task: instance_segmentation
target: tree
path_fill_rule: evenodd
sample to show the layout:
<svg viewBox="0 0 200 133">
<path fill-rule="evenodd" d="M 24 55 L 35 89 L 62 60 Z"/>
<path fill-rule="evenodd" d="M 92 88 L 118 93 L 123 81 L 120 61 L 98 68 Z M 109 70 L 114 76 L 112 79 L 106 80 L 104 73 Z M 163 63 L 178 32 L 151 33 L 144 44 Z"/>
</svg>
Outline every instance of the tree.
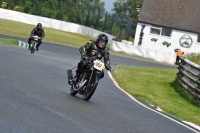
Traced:
<svg viewBox="0 0 200 133">
<path fill-rule="evenodd" d="M 50 18 L 57 19 L 69 22 L 83 24 L 87 26 L 89 26 L 93 25 L 95 29 L 100 29 L 100 31 L 103 27 L 106 12 L 104 7 L 105 3 L 100 0 L 0 0 L 0 1 L 4 1 L 8 3 L 4 8 L 10 9 L 11 10 L 15 10 L 26 13 L 41 16 Z M 107 19 L 105 27 L 106 32 L 109 28 L 108 24 L 111 24 L 109 16 L 111 15 L 107 14 Z"/>
<path fill-rule="evenodd" d="M 118 1 L 114 2 L 114 8 L 112 10 L 117 14 L 118 18 L 118 25 L 120 25 L 120 33 L 124 24 L 126 27 L 126 25 L 131 18 L 133 22 L 132 30 L 131 31 L 131 35 L 134 39 L 136 27 L 133 25 L 136 25 L 138 17 L 138 13 L 136 9 L 136 5 L 138 4 L 142 4 L 143 0 L 116 0 Z"/>
</svg>

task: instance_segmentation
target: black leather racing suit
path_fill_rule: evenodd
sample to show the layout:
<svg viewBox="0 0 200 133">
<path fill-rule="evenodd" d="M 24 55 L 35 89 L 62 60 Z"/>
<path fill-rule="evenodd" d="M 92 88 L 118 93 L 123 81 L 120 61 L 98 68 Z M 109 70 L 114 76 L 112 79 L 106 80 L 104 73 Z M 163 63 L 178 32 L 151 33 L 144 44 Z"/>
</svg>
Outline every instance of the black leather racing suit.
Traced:
<svg viewBox="0 0 200 133">
<path fill-rule="evenodd" d="M 39 29 L 38 30 L 36 26 L 31 32 L 30 37 L 28 40 L 28 44 L 31 44 L 29 43 L 33 40 L 33 36 L 37 35 L 37 36 L 41 38 L 41 39 L 38 40 L 38 44 L 37 47 L 39 47 L 41 45 L 42 41 L 41 41 L 44 37 L 45 36 L 44 29 L 43 28 Z"/>
<path fill-rule="evenodd" d="M 85 45 L 81 47 L 80 48 L 79 50 L 81 55 L 81 59 L 79 63 L 78 64 L 78 69 L 76 71 L 76 76 L 79 77 L 79 76 L 84 68 L 86 65 L 87 67 L 87 60 L 86 60 L 82 57 L 91 57 L 91 56 L 95 58 L 101 60 L 104 56 L 104 63 L 106 67 L 107 65 L 106 69 L 109 70 L 111 70 L 110 64 L 109 53 L 109 49 L 107 47 L 103 48 L 98 47 L 97 42 L 92 40 L 90 41 Z M 101 77 L 102 78 L 104 77 L 104 73 L 102 70 Z"/>
</svg>

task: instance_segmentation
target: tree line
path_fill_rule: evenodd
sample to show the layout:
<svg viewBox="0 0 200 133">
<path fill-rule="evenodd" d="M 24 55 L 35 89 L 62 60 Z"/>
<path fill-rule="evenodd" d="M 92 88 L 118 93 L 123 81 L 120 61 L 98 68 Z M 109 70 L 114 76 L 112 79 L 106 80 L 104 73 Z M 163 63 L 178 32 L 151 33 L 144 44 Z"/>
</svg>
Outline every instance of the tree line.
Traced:
<svg viewBox="0 0 200 133">
<path fill-rule="evenodd" d="M 83 25 L 97 29 L 108 33 L 121 38 L 124 38 L 126 33 L 127 33 L 128 28 L 131 30 L 130 35 L 133 39 L 135 33 L 136 25 L 138 17 L 138 13 L 136 9 L 136 5 L 140 4 L 141 5 L 143 0 L 117 0 L 114 3 L 113 7 L 112 12 L 107 12 L 104 6 L 105 6 L 105 2 L 104 2 L 100 0 L 0 0 L 0 7 L 3 8 L 17 11 L 44 17 L 56 19 L 68 22 L 75 23 L 82 25 Z M 127 28 L 128 22 L 132 22 L 132 26 Z"/>
</svg>

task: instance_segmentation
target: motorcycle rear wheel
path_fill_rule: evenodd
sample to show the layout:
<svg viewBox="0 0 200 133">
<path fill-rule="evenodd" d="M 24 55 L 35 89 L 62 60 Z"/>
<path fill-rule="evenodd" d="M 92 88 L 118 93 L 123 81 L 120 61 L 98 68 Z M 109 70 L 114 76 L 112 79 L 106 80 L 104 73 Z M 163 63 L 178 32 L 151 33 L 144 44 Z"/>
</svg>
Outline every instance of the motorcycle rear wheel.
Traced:
<svg viewBox="0 0 200 133">
<path fill-rule="evenodd" d="M 99 81 L 99 77 L 98 76 L 94 79 L 96 80 L 92 83 L 91 82 L 89 83 L 88 84 L 85 89 L 84 93 L 83 94 L 83 98 L 86 102 L 87 101 L 91 98 L 95 91 L 97 87 Z"/>
</svg>

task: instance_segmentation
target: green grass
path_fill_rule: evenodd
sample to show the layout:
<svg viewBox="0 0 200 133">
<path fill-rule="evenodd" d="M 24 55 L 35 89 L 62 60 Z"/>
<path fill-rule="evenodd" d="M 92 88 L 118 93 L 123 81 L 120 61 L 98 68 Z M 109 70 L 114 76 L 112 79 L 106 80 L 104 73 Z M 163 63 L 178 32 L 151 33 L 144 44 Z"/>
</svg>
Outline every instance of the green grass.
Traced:
<svg viewBox="0 0 200 133">
<path fill-rule="evenodd" d="M 49 28 L 43 27 L 45 31 L 45 36 L 44 41 L 50 42 L 61 43 L 59 44 L 69 45 L 77 47 L 80 47 L 84 45 L 90 40 L 94 40 L 94 38 L 90 38 L 90 37 L 74 33 L 57 30 Z M 0 19 L 0 34 L 7 34 L 22 37 L 29 38 L 31 30 L 37 25 L 32 25 L 19 22 L 12 21 L 3 19 Z M 110 50 L 110 53 L 113 54 L 125 57 L 143 59 L 147 60 L 151 60 L 152 59 L 143 58 L 138 56 L 130 55 L 126 54 L 122 52 L 117 52 Z M 108 47 L 110 47 L 110 44 L 108 44 Z"/>
<path fill-rule="evenodd" d="M 17 44 L 15 39 L 12 39 L 0 38 L 0 43 L 12 45 L 17 45 Z"/>
<path fill-rule="evenodd" d="M 198 125 L 200 125 L 200 107 L 195 104 L 192 99 L 189 98 L 176 79 L 176 73 L 179 71 L 176 69 L 169 69 L 147 68 L 137 68 L 125 66 L 120 66 L 112 72 L 114 77 L 121 87 L 126 91 L 132 95 L 135 96 L 144 101 L 146 100 L 150 101 L 155 104 L 154 105 L 158 106 L 163 110 L 169 113 L 173 114 L 186 120 L 194 123 Z"/>
<path fill-rule="evenodd" d="M 113 74 L 115 78 L 121 86 L 123 88 L 128 92 L 133 95 L 138 97 L 143 100 L 147 99 L 163 109 L 168 112 L 200 125 L 200 112 L 200 108 L 194 105 L 181 88 L 175 78 L 178 70 L 174 69 L 161 69 L 139 68 L 121 67 L 113 71 Z M 69 45 L 77 47 L 83 46 L 87 41 L 92 39 L 94 39 L 83 35 L 62 31 L 44 27 L 45 33 L 46 35 L 44 39 L 45 41 L 52 42 Z M 32 29 L 36 26 L 23 23 L 1 19 L 0 20 L 0 34 L 6 34 L 23 37 L 28 38 Z M 138 57 L 126 54 L 121 52 L 115 52 L 111 50 L 111 54 L 114 54 L 129 57 L 142 59 L 142 57 Z M 15 40 L 11 39 L 4 39 L 0 38 L 0 43 L 11 44 L 15 45 Z M 149 60 L 148 58 L 144 60 Z"/>
<path fill-rule="evenodd" d="M 49 28 L 43 27 L 45 31 L 45 36 L 44 40 L 46 41 L 59 43 L 64 44 L 68 44 L 79 47 L 80 46 L 84 45 L 87 42 L 92 39 L 92 38 L 82 35 L 79 34 L 62 31 Z M 18 22 L 1 19 L 0 20 L 0 33 L 5 34 L 13 35 L 22 37 L 29 38 L 30 34 L 30 33 L 35 26 L 35 25 L 26 24 Z"/>
<path fill-rule="evenodd" d="M 197 64 L 200 65 L 200 54 L 199 54 L 193 53 L 195 54 L 188 54 L 186 55 L 188 59 Z"/>
</svg>

